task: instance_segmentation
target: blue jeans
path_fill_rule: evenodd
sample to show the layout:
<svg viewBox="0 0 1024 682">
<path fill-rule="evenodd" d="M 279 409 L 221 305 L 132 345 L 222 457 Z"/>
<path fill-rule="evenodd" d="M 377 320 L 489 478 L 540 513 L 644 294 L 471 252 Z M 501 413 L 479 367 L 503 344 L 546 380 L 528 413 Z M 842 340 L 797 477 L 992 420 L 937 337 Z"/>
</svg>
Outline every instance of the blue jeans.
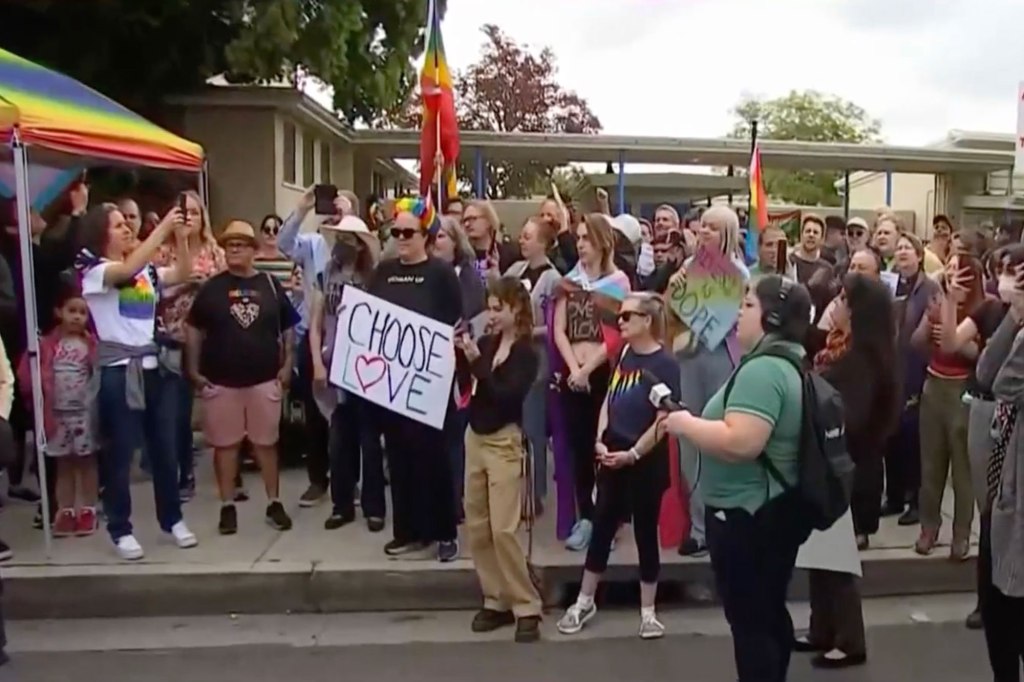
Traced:
<svg viewBox="0 0 1024 682">
<path fill-rule="evenodd" d="M 533 384 L 526 396 L 523 409 L 523 431 L 530 446 L 533 468 L 534 497 L 536 501 L 543 501 L 547 495 L 547 412 L 546 408 L 547 392 L 547 384 L 544 380 Z"/>
<path fill-rule="evenodd" d="M 161 433 L 165 434 L 170 450 L 177 465 L 178 487 L 183 488 L 191 486 L 194 482 L 193 436 L 191 421 L 193 402 L 193 391 L 190 383 L 184 376 L 161 369 L 160 373 L 161 417 Z"/>
<path fill-rule="evenodd" d="M 103 499 L 108 531 L 115 542 L 121 537 L 132 533 L 131 512 L 130 470 L 134 451 L 143 445 L 149 454 L 158 524 L 166 533 L 183 518 L 179 499 L 177 466 L 171 446 L 170 434 L 165 432 L 167 422 L 161 415 L 168 406 L 162 404 L 159 371 L 155 369 L 143 371 L 146 409 L 141 411 L 129 409 L 126 398 L 126 366 L 103 367 L 100 371 L 99 409 L 101 434 L 105 444 L 102 460 L 104 486 Z"/>
</svg>

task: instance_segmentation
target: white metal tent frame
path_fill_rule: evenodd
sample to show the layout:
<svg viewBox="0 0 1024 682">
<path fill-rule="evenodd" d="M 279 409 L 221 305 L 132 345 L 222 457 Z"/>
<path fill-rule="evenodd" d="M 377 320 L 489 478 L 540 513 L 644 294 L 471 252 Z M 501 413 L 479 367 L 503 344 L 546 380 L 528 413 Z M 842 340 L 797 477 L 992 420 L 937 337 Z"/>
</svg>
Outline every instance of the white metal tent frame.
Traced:
<svg viewBox="0 0 1024 682">
<path fill-rule="evenodd" d="M 32 392 L 32 420 L 34 440 L 40 487 L 41 504 L 46 556 L 50 557 L 52 545 L 52 535 L 45 458 L 46 437 L 43 425 L 44 405 L 39 357 L 39 335 L 38 312 L 36 308 L 34 267 L 32 255 L 31 212 L 31 192 L 29 184 L 29 171 L 28 146 L 21 139 L 18 127 L 16 124 L 11 133 L 10 144 L 15 175 L 15 191 L 18 221 L 18 236 L 22 266 L 22 290 L 24 294 L 24 317 L 27 333 L 27 357 L 31 374 Z M 208 206 L 208 165 L 205 159 L 199 172 L 198 188 L 204 203 Z M 89 157 L 76 157 L 88 161 L 95 161 L 94 165 L 117 163 L 117 159 L 93 159 Z"/>
</svg>

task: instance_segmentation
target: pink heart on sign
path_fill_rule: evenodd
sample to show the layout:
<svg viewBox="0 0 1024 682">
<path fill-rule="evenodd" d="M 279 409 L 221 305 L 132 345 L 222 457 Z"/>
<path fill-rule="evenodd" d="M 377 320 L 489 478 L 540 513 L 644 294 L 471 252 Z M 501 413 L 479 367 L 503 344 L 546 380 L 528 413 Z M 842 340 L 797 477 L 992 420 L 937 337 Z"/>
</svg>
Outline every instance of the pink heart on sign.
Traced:
<svg viewBox="0 0 1024 682">
<path fill-rule="evenodd" d="M 361 355 L 356 357 L 355 370 L 359 384 L 364 393 L 370 388 L 383 379 L 387 370 L 387 363 L 385 359 L 379 356 L 373 356 Z M 375 377 L 371 370 L 368 377 L 364 375 L 371 368 L 379 365 L 379 372 Z"/>
</svg>

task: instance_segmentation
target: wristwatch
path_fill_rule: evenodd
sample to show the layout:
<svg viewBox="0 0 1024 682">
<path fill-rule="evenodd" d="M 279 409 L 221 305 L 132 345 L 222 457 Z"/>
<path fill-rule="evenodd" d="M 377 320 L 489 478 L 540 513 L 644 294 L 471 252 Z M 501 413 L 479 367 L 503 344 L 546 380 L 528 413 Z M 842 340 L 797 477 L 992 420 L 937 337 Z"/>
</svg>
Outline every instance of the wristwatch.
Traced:
<svg viewBox="0 0 1024 682">
<path fill-rule="evenodd" d="M 640 460 L 641 456 L 634 446 L 629 449 L 628 453 L 632 456 L 634 465 Z"/>
</svg>

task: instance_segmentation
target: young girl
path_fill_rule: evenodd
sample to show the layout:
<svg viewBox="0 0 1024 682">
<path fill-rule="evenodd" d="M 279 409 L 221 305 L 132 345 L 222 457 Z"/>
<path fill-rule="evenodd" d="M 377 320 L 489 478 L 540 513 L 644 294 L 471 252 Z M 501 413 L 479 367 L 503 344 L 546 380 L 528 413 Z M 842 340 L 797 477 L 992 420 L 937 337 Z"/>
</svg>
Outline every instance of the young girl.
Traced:
<svg viewBox="0 0 1024 682">
<path fill-rule="evenodd" d="M 44 424 L 47 439 L 46 454 L 57 461 L 55 494 L 58 508 L 53 524 L 53 537 L 81 536 L 93 534 L 97 528 L 96 504 L 98 491 L 98 479 L 96 458 L 97 442 L 88 391 L 88 386 L 96 358 L 96 341 L 87 328 L 89 313 L 85 300 L 75 285 L 68 284 L 60 296 L 55 311 L 60 325 L 40 339 L 40 361 L 45 409 Z M 31 388 L 31 379 L 27 360 L 23 358 L 19 371 L 22 375 L 19 385 Z"/>
</svg>

